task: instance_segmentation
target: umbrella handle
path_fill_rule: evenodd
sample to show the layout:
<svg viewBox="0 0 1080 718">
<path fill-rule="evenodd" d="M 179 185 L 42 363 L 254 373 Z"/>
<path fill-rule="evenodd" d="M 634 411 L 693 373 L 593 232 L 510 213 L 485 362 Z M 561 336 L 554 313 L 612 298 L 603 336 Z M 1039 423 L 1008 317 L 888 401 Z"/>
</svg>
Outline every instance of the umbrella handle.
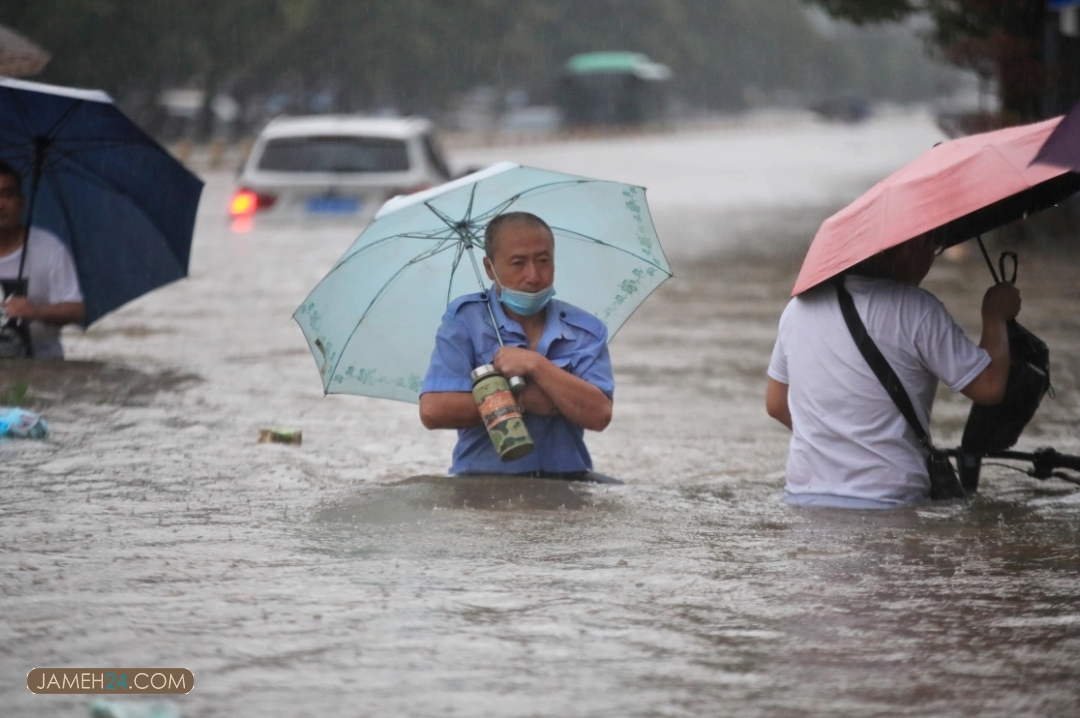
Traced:
<svg viewBox="0 0 1080 718">
<path fill-rule="evenodd" d="M 998 283 L 1007 282 L 1015 284 L 1018 268 L 1018 257 L 1016 253 L 1011 251 L 1003 251 L 999 258 L 998 267 L 998 271 L 996 271 L 983 242 L 981 236 L 977 236 L 977 242 L 996 285 Z M 1006 270 L 1006 259 L 1012 259 L 1011 278 Z"/>
<path fill-rule="evenodd" d="M 1018 267 L 1018 258 L 1016 253 L 1011 251 L 1003 251 L 999 258 L 999 269 L 1001 281 L 1015 284 Z M 1011 278 L 1007 278 L 1006 263 L 1006 259 L 1012 259 L 1012 267 Z"/>
<path fill-rule="evenodd" d="M 516 395 L 519 394 L 526 387 L 526 381 L 523 377 L 515 376 L 507 379 L 510 390 Z"/>
</svg>

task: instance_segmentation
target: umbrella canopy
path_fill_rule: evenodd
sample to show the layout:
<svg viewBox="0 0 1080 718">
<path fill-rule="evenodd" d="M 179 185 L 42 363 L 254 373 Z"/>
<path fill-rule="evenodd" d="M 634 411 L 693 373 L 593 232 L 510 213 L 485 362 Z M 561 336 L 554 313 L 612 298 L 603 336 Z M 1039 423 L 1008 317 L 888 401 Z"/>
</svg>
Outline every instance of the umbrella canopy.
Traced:
<svg viewBox="0 0 1080 718">
<path fill-rule="evenodd" d="M 822 224 L 809 249 L 791 294 L 797 295 L 876 254 L 934 229 L 936 243 L 948 247 L 1053 205 L 1080 190 L 1080 175 L 1045 165 L 1030 166 L 1037 151 L 1062 118 L 1031 125 L 1009 128 L 943 142 L 881 182 Z"/>
<path fill-rule="evenodd" d="M 47 52 L 26 38 L 7 27 L 0 25 L 0 75 L 11 77 L 18 77 L 37 74 L 43 70 L 51 58 Z"/>
<path fill-rule="evenodd" d="M 134 298 L 186 275 L 195 215 L 203 183 L 133 123 L 113 103 L 108 95 L 99 91 L 74 89 L 0 78 L 0 158 L 23 173 L 27 223 L 50 229 L 64 241 L 73 256 L 86 305 L 86 325 Z"/>
<path fill-rule="evenodd" d="M 550 224 L 555 238 L 555 287 L 560 298 L 599 317 L 613 336 L 642 301 L 672 274 L 654 229 L 642 188 L 505 163 L 420 193 L 391 200 L 294 313 L 314 355 L 327 393 L 345 393 L 415 402 L 435 344 L 435 335 L 448 304 L 461 295 L 487 289 L 487 280 L 480 275 L 478 259 L 483 253 L 483 234 L 488 223 L 501 213 L 512 211 L 532 212 Z"/>
<path fill-rule="evenodd" d="M 1034 163 L 1051 165 L 1076 172 L 1080 170 L 1080 103 L 1077 103 L 1063 119 L 1046 140 L 1033 161 Z"/>
</svg>

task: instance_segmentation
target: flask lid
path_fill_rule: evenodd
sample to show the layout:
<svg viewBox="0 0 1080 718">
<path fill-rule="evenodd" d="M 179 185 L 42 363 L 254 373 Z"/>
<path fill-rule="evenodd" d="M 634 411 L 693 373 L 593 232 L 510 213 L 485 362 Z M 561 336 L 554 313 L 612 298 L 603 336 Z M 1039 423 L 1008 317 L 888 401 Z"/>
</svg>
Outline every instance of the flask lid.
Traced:
<svg viewBox="0 0 1080 718">
<path fill-rule="evenodd" d="M 470 375 L 471 379 L 474 384 L 479 380 L 498 373 L 492 364 L 485 364 L 473 369 Z"/>
</svg>

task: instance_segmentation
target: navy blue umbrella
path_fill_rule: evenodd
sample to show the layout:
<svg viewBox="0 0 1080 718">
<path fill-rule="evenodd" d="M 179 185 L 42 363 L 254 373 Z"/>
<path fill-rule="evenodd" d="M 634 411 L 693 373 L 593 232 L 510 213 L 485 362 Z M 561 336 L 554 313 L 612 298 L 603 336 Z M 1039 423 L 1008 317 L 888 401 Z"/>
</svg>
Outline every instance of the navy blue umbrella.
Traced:
<svg viewBox="0 0 1080 718">
<path fill-rule="evenodd" d="M 0 78 L 0 159 L 16 167 L 23 174 L 27 222 L 58 234 L 72 253 L 85 301 L 87 326 L 112 310 L 156 288 L 186 276 L 195 217 L 203 182 L 177 162 L 167 151 L 129 120 L 104 92 L 61 87 Z"/>
</svg>

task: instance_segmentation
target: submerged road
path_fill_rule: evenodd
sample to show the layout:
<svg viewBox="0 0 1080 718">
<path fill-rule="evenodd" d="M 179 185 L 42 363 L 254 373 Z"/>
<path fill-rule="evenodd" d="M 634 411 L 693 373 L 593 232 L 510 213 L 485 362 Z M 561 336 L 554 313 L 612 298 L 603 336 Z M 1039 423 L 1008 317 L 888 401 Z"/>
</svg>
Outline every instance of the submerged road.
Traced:
<svg viewBox="0 0 1080 718">
<path fill-rule="evenodd" d="M 880 513 L 790 509 L 780 503 L 788 434 L 763 413 L 764 374 L 779 318 L 807 244 L 822 219 L 942 137 L 928 116 L 887 116 L 853 128 L 799 118 L 706 132 L 459 151 L 452 159 L 460 168 L 504 159 L 645 185 L 662 242 L 677 273 L 630 320 L 611 344 L 617 384 L 614 421 L 605 433 L 587 436 L 598 471 L 624 479 L 625 486 L 443 479 L 454 436 L 422 430 L 414 405 L 322 394 L 318 372 L 290 313 L 359 233 L 348 225 L 231 227 L 224 213 L 233 177 L 209 173 L 197 227 L 190 277 L 127 306 L 83 333 L 65 334 L 70 363 L 17 369 L 53 430 L 50 441 L 0 442 L 0 714 L 16 716 L 87 716 L 86 696 L 32 696 L 24 683 L 31 667 L 174 666 L 192 670 L 196 689 L 173 700 L 184 716 L 804 716 L 1059 716 L 1080 714 L 1080 493 L 1064 482 L 1039 482 L 1003 468 L 987 468 L 979 496 L 967 502 Z M 1057 399 L 1046 403 L 1020 444 L 1080 453 L 1080 253 L 1044 247 L 1021 251 L 1022 322 L 1050 343 Z M 926 283 L 976 336 L 981 295 L 990 280 L 978 256 L 938 262 Z M 935 439 L 955 445 L 970 405 L 943 392 L 935 412 Z M 259 428 L 301 428 L 303 445 L 256 444 Z"/>
</svg>

